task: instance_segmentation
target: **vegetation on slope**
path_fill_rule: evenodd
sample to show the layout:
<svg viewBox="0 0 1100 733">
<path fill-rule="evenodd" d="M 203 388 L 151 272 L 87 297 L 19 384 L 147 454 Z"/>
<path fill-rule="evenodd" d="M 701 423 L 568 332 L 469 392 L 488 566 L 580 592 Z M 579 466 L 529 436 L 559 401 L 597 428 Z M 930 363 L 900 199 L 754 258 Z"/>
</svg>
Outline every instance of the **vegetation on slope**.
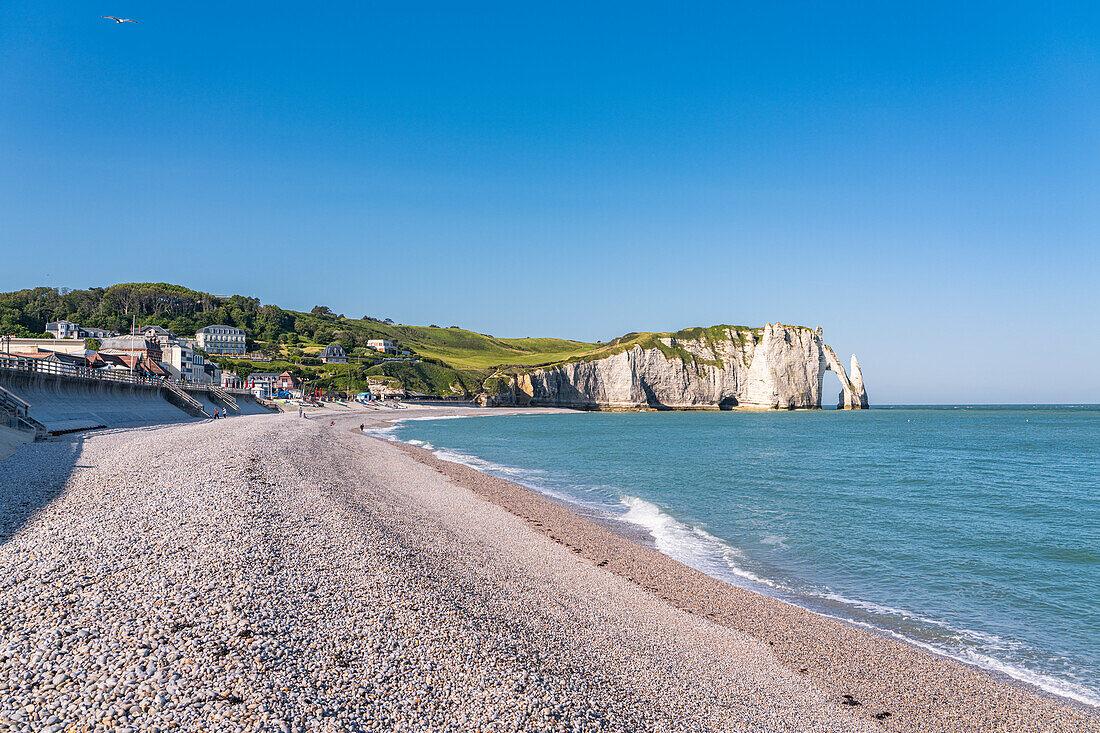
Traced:
<svg viewBox="0 0 1100 733">
<path fill-rule="evenodd" d="M 484 373 L 478 370 L 458 370 L 445 366 L 423 361 L 391 361 L 366 369 L 365 374 L 371 377 L 394 377 L 408 390 L 424 394 L 443 395 L 471 395 L 480 391 Z"/>
<path fill-rule="evenodd" d="M 371 377 L 397 379 L 410 391 L 438 395 L 475 394 L 485 389 L 495 394 L 506 390 L 509 374 L 536 367 L 608 357 L 636 347 L 659 350 L 667 357 L 700 367 L 719 363 L 718 343 L 730 338 L 759 340 L 763 329 L 724 325 L 692 328 L 672 333 L 631 333 L 605 344 L 548 338 L 498 338 L 456 327 L 402 325 L 375 317 L 350 318 L 319 305 L 306 312 L 288 310 L 240 295 L 222 297 L 167 283 L 129 283 L 77 291 L 42 287 L 0 294 L 0 335 L 30 336 L 43 334 L 47 322 L 65 319 L 87 326 L 128 332 L 135 317 L 139 326 L 160 325 L 186 337 L 207 325 L 228 325 L 246 329 L 249 349 L 265 353 L 272 361 L 214 358 L 222 367 L 245 377 L 254 372 L 288 371 L 322 388 L 354 392 L 365 390 Z M 412 352 L 412 361 L 387 361 L 383 355 L 366 348 L 369 339 L 388 339 Z M 326 344 L 340 342 L 353 361 L 347 365 L 322 364 L 316 356 Z M 701 340 L 710 345 L 709 353 L 694 354 L 675 341 Z"/>
</svg>

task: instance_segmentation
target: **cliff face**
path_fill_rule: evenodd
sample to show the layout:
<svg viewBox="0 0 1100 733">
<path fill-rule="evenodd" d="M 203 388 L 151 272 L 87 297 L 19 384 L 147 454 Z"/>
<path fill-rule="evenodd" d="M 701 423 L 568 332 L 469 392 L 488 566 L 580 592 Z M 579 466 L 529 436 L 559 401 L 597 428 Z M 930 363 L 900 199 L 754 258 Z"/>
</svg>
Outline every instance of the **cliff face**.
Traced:
<svg viewBox="0 0 1100 733">
<path fill-rule="evenodd" d="M 841 408 L 849 409 L 867 408 L 867 398 L 857 360 L 853 357 L 850 379 L 831 348 L 823 343 L 820 329 L 769 324 L 761 330 L 708 329 L 696 338 L 660 337 L 649 347 L 639 343 L 607 356 L 539 368 L 514 375 L 511 394 L 495 397 L 493 403 L 511 402 L 593 409 L 637 408 L 700 409 L 731 408 L 778 409 L 821 408 L 823 373 L 828 370 L 836 371 L 842 385 Z"/>
</svg>

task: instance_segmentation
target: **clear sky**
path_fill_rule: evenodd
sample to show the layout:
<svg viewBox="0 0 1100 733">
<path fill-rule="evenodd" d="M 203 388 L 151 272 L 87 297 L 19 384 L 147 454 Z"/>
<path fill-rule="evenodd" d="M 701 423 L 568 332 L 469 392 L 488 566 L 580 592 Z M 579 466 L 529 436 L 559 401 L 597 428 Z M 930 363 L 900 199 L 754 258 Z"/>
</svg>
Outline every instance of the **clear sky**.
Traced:
<svg viewBox="0 0 1100 733">
<path fill-rule="evenodd" d="M 0 20 L 0 291 L 40 285 L 83 287 L 126 281 L 169 281 L 220 294 L 241 293 L 294 309 L 326 304 L 342 314 L 465 327 L 501 336 L 552 336 L 606 340 L 630 331 L 775 321 L 821 326 L 842 357 L 857 352 L 874 402 L 1100 402 L 1100 12 L 1093 3 L 810 3 L 494 2 L 163 3 L 101 0 L 17 4 Z M 136 18 L 118 26 L 101 15 Z"/>
</svg>

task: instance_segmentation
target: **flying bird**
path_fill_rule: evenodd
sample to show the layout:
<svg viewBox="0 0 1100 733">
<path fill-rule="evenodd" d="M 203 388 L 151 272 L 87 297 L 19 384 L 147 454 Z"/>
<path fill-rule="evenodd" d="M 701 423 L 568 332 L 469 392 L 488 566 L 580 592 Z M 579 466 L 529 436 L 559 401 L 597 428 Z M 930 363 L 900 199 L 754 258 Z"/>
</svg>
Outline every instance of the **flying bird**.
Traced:
<svg viewBox="0 0 1100 733">
<path fill-rule="evenodd" d="M 137 23 L 138 21 L 128 18 L 122 19 L 112 16 L 100 16 L 103 18 L 112 20 L 118 23 L 122 23 L 126 22 Z"/>
</svg>

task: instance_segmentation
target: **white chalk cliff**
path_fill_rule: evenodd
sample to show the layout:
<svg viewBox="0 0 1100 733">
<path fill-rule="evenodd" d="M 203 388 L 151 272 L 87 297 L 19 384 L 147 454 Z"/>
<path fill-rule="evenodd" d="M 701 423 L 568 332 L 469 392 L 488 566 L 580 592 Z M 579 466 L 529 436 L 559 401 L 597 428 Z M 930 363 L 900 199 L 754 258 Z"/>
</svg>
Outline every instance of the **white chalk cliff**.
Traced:
<svg viewBox="0 0 1100 733">
<path fill-rule="evenodd" d="M 753 330 L 730 327 L 692 330 L 675 335 L 653 337 L 648 343 L 624 343 L 620 351 L 610 344 L 608 354 L 519 372 L 512 375 L 509 393 L 489 399 L 490 403 L 514 403 L 573 407 L 587 409 L 624 409 L 644 407 L 671 409 L 792 409 L 821 407 L 824 372 L 832 369 L 838 375 L 842 390 L 838 407 L 845 409 L 866 409 L 868 402 L 858 361 L 852 356 L 850 374 L 844 369 L 834 351 L 822 341 L 821 330 L 776 324 Z"/>
</svg>

